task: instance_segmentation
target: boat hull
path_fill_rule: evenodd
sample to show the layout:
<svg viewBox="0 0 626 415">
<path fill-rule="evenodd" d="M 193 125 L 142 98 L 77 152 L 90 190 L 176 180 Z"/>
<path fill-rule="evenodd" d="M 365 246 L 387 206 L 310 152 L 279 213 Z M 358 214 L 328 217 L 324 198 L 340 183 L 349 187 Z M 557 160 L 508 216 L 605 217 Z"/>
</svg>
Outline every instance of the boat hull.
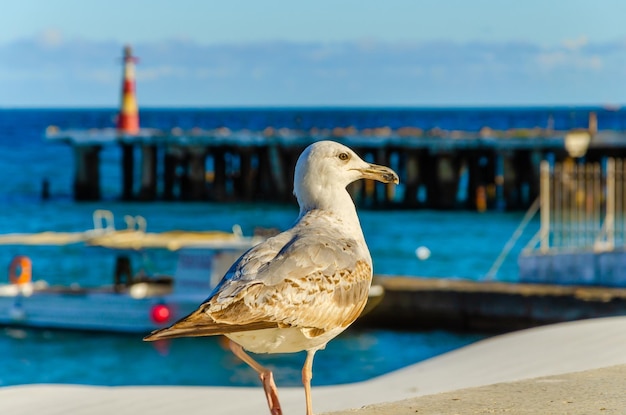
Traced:
<svg viewBox="0 0 626 415">
<path fill-rule="evenodd" d="M 168 325 L 194 310 L 203 300 L 202 296 L 184 296 L 170 295 L 141 298 L 135 298 L 128 293 L 116 293 L 112 291 L 83 289 L 58 291 L 53 290 L 26 292 L 20 292 L 15 295 L 0 294 L 0 325 L 9 326 L 21 326 L 56 329 L 84 330 L 135 333 L 144 333 Z M 155 306 L 166 307 L 167 318 L 161 321 L 155 321 L 154 310 Z"/>
</svg>

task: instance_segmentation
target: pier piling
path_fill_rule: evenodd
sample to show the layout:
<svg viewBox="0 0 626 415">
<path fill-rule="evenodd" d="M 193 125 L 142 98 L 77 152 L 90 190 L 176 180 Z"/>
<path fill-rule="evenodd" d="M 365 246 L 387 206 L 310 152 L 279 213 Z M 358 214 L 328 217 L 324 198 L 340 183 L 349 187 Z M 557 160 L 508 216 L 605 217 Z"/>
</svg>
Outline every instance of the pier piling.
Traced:
<svg viewBox="0 0 626 415">
<path fill-rule="evenodd" d="M 200 147 L 191 147 L 189 153 L 188 171 L 189 183 L 189 199 L 195 201 L 207 200 L 206 169 L 205 165 L 206 155 L 205 148 Z"/>
<path fill-rule="evenodd" d="M 132 200 L 134 197 L 133 191 L 134 181 L 134 145 L 127 143 L 121 143 L 122 159 L 122 192 L 121 199 L 127 201 Z"/>
<path fill-rule="evenodd" d="M 157 193 L 157 149 L 156 145 L 144 145 L 141 147 L 142 155 L 141 184 L 139 195 L 139 199 L 145 201 L 151 201 L 156 199 Z"/>
<path fill-rule="evenodd" d="M 163 200 L 170 201 L 175 200 L 176 169 L 179 163 L 178 158 L 173 149 L 166 149 L 163 154 L 163 192 L 162 196 Z"/>
<path fill-rule="evenodd" d="M 100 146 L 77 146 L 74 148 L 75 156 L 75 169 L 74 192 L 74 196 L 77 201 L 93 201 L 100 200 L 101 195 L 100 190 L 100 166 L 99 155 L 101 148 Z"/>
<path fill-rule="evenodd" d="M 216 201 L 226 201 L 226 173 L 225 150 L 221 148 L 217 148 L 212 150 L 213 161 L 214 167 L 214 174 L 212 190 L 212 199 Z"/>
</svg>

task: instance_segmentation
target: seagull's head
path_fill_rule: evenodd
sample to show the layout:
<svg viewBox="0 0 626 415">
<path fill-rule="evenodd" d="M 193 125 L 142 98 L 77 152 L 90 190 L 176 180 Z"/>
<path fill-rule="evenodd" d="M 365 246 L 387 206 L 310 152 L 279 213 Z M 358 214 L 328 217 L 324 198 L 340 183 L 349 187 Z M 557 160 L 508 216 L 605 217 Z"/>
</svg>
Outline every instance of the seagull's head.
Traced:
<svg viewBox="0 0 626 415">
<path fill-rule="evenodd" d="M 399 183 L 398 175 L 391 168 L 365 162 L 351 149 L 341 144 L 331 141 L 319 141 L 308 146 L 300 156 L 296 164 L 294 180 L 294 192 L 300 205 L 318 205 L 316 199 L 325 197 L 333 198 L 338 195 L 337 191 L 343 191 L 348 184 L 360 179 L 370 179 L 386 183 Z"/>
</svg>

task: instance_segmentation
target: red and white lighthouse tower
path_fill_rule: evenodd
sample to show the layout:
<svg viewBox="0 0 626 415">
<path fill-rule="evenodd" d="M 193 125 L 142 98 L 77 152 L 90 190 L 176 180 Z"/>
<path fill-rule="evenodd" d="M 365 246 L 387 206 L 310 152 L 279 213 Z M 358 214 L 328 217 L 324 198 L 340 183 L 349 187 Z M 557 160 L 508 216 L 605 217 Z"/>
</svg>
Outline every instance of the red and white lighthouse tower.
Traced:
<svg viewBox="0 0 626 415">
<path fill-rule="evenodd" d="M 139 131 L 139 120 L 135 86 L 135 65 L 137 58 L 133 56 L 131 47 L 127 45 L 124 49 L 123 63 L 124 61 L 123 77 L 120 112 L 118 116 L 117 127 L 118 131 L 125 134 L 137 134 Z"/>
</svg>

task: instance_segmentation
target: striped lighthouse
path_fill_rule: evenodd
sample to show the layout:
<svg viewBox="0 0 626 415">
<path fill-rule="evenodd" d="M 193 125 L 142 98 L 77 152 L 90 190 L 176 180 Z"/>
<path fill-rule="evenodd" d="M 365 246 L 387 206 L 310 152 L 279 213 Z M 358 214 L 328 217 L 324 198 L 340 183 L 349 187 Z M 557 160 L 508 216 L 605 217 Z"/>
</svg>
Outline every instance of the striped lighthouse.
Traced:
<svg viewBox="0 0 626 415">
<path fill-rule="evenodd" d="M 135 63 L 137 59 L 133 56 L 131 47 L 127 45 L 124 49 L 123 63 L 124 61 L 123 77 L 120 112 L 118 116 L 117 128 L 121 133 L 128 134 L 137 134 L 139 131 L 139 120 L 135 89 Z"/>
</svg>

